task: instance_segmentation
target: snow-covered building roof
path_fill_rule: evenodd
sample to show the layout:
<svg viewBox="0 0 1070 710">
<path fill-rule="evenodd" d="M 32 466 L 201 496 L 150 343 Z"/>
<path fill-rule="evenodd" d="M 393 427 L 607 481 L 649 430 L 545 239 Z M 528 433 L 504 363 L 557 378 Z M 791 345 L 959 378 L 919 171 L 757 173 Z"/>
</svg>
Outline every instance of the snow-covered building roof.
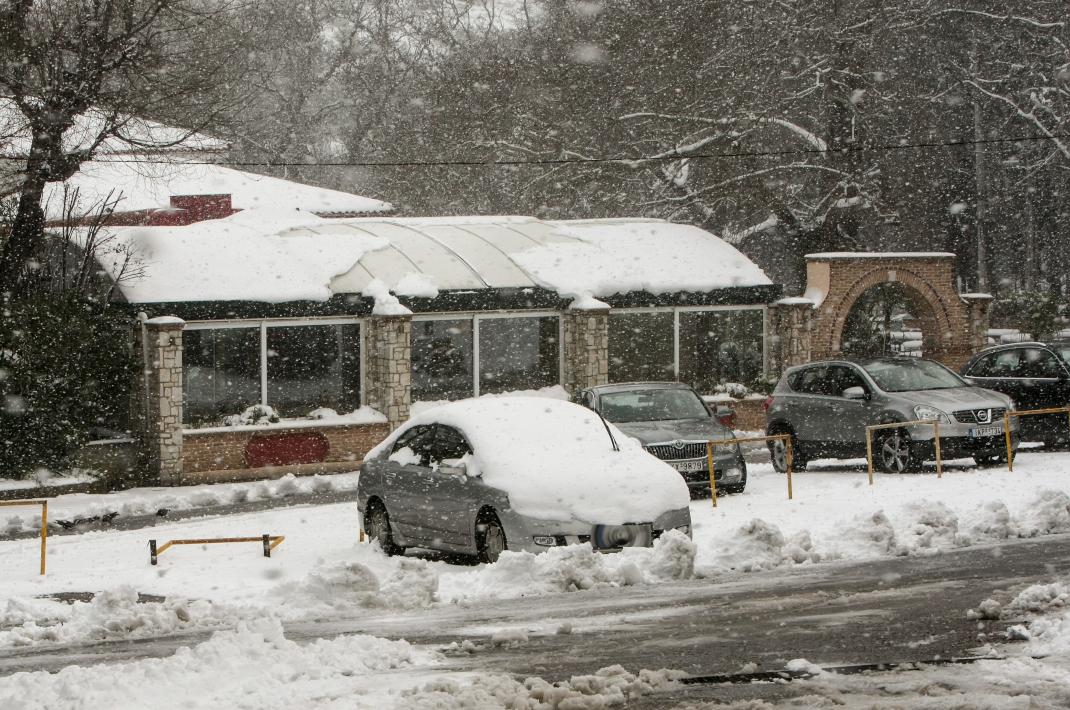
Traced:
<svg viewBox="0 0 1070 710">
<path fill-rule="evenodd" d="M 80 203 L 87 207 L 109 198 L 118 199 L 115 213 L 124 213 L 170 209 L 172 196 L 229 194 L 235 210 L 266 208 L 303 211 L 323 216 L 352 216 L 391 212 L 394 208 L 389 203 L 349 193 L 238 170 L 174 155 L 165 160 L 140 158 L 123 160 L 105 158 L 84 163 L 78 172 L 66 182 L 67 189 L 78 189 Z M 63 219 L 64 183 L 49 183 L 45 195 L 46 220 Z"/>
<path fill-rule="evenodd" d="M 77 173 L 65 182 L 48 183 L 43 200 L 47 221 L 57 222 L 65 218 L 64 191 L 78 190 L 78 210 L 88 212 L 107 199 L 118 200 L 115 209 L 117 219 L 129 214 L 172 210 L 171 196 L 230 195 L 233 210 L 246 210 L 261 207 L 292 210 L 298 209 L 324 216 L 356 216 L 391 212 L 393 208 L 389 203 L 353 194 L 242 171 L 214 164 L 229 147 L 228 142 L 212 136 L 135 117 L 122 117 L 120 127 L 93 149 L 95 160 L 83 163 Z M 30 134 L 26 119 L 11 100 L 0 96 L 0 161 L 11 161 L 10 178 L 14 178 L 29 150 Z M 65 149 L 72 151 L 91 147 L 104 129 L 114 124 L 113 116 L 106 112 L 92 108 L 79 116 L 64 135 Z M 0 185 L 0 190 L 10 189 L 9 180 Z"/>
<path fill-rule="evenodd" d="M 247 301 L 278 303 L 303 300 L 320 301 L 354 294 L 372 297 L 388 290 L 399 296 L 433 298 L 441 292 L 539 289 L 573 300 L 636 292 L 660 294 L 771 286 L 770 280 L 752 261 L 718 237 L 697 227 L 648 219 L 610 219 L 550 222 L 528 217 L 379 218 L 327 219 L 296 210 L 249 209 L 225 218 L 176 227 L 110 227 L 116 245 L 139 261 L 143 277 L 119 283 L 120 296 L 132 303 Z M 119 264 L 103 265 L 115 277 Z"/>
</svg>

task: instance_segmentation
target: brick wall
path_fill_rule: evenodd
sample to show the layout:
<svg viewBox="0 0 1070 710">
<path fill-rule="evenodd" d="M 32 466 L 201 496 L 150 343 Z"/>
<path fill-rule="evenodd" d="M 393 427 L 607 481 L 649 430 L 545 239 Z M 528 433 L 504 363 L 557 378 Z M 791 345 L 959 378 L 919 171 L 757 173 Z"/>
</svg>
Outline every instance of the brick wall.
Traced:
<svg viewBox="0 0 1070 710">
<path fill-rule="evenodd" d="M 810 346 L 810 359 L 841 355 L 843 329 L 851 309 L 857 299 L 874 286 L 885 283 L 899 283 L 912 301 L 924 335 L 923 353 L 957 369 L 974 350 L 977 339 L 974 331 L 988 325 L 982 308 L 970 308 L 955 288 L 953 255 L 931 254 L 882 257 L 869 256 L 825 258 L 818 256 L 808 258 L 808 292 L 815 288 L 825 294 L 814 314 Z"/>
<path fill-rule="evenodd" d="M 366 453 L 390 433 L 390 425 L 385 424 L 341 424 L 306 427 L 267 426 L 253 430 L 244 427 L 231 431 L 189 429 L 184 431 L 182 465 L 184 482 L 200 481 L 211 482 L 257 478 L 270 478 L 292 473 L 299 475 L 335 471 L 356 470 Z M 317 463 L 249 468 L 245 458 L 246 447 L 253 438 L 295 433 L 300 434 L 323 434 L 329 443 L 329 451 L 323 463 Z"/>
</svg>

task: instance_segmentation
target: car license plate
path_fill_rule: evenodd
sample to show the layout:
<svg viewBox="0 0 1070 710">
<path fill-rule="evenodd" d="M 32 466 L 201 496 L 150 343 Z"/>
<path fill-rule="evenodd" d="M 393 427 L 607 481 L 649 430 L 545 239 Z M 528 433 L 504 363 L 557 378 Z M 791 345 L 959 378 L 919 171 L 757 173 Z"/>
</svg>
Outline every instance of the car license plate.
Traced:
<svg viewBox="0 0 1070 710">
<path fill-rule="evenodd" d="M 688 460 L 684 461 L 675 461 L 669 462 L 678 472 L 696 472 L 705 470 L 706 466 L 706 462 L 702 460 Z"/>
<path fill-rule="evenodd" d="M 1004 431 L 1002 426 L 988 426 L 986 427 L 969 428 L 968 432 L 968 436 L 973 437 L 982 437 L 1003 435 Z"/>
</svg>

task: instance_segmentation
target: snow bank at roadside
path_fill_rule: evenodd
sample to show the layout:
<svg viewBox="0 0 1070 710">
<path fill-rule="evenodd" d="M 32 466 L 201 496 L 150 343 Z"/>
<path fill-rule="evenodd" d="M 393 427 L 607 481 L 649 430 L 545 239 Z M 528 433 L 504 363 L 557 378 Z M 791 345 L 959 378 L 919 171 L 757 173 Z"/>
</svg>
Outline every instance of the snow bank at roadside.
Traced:
<svg viewBox="0 0 1070 710">
<path fill-rule="evenodd" d="M 685 534 L 674 530 L 661 535 L 652 548 L 629 548 L 615 554 L 606 554 L 594 551 L 589 544 L 554 548 L 537 555 L 525 552 L 504 552 L 496 564 L 440 577 L 440 598 L 447 602 L 497 598 L 512 598 L 572 592 L 607 587 L 631 586 L 692 578 L 696 546 Z"/>
<path fill-rule="evenodd" d="M 636 698 L 678 688 L 678 680 L 686 675 L 682 672 L 665 670 L 654 671 L 642 670 L 636 676 L 618 665 L 601 669 L 590 675 L 574 676 L 568 680 L 552 683 L 540 677 L 530 677 L 521 682 L 502 674 L 481 675 L 466 683 L 447 678 L 436 679 L 420 688 L 402 694 L 405 707 L 415 710 L 444 710 L 467 708 L 526 710 L 600 710 L 611 707 L 619 707 Z"/>
<path fill-rule="evenodd" d="M 204 600 L 168 599 L 163 601 L 140 603 L 138 592 L 127 584 L 95 595 L 90 602 L 78 601 L 67 603 L 46 599 L 9 598 L 0 610 L 0 648 L 48 644 L 78 644 L 114 640 L 140 639 L 195 630 L 230 628 L 241 615 L 236 610 Z"/>
<path fill-rule="evenodd" d="M 778 526 L 761 518 L 755 518 L 742 524 L 728 536 L 730 543 L 711 548 L 705 547 L 706 535 L 696 536 L 701 553 L 698 568 L 700 577 L 730 572 L 753 572 L 787 565 L 815 563 L 824 560 L 862 560 L 882 557 L 933 554 L 939 551 L 1015 538 L 1030 538 L 1042 535 L 1070 532 L 1070 497 L 1063 491 L 1045 488 L 1038 490 L 1016 517 L 1002 500 L 986 501 L 959 516 L 945 502 L 922 499 L 903 501 L 897 510 L 886 512 L 884 508 L 847 517 L 835 530 L 799 530 L 788 535 Z"/>
<path fill-rule="evenodd" d="M 301 645 L 284 637 L 281 624 L 274 618 L 240 624 L 236 630 L 219 632 L 208 641 L 192 647 L 181 648 L 168 658 L 140 660 L 128 663 L 87 666 L 69 666 L 54 674 L 43 672 L 19 673 L 0 679 L 0 706 L 8 710 L 38 710 L 42 708 L 101 707 L 131 707 L 176 710 L 193 707 L 226 707 L 288 710 L 299 707 L 393 707 L 391 696 L 396 696 L 383 672 L 435 663 L 437 655 L 404 642 L 351 634 Z M 191 704 L 190 688 L 196 688 L 196 702 Z M 327 702 L 333 697 L 339 704 Z"/>
</svg>

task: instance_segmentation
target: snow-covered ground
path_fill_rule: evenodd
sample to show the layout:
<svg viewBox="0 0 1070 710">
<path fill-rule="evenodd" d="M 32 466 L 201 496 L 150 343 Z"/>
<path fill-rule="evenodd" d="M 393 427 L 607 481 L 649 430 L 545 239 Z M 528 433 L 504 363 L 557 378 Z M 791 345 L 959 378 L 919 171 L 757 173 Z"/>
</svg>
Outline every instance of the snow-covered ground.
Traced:
<svg viewBox="0 0 1070 710">
<path fill-rule="evenodd" d="M 180 487 L 145 487 L 104 494 L 65 494 L 49 499 L 49 520 L 53 528 L 62 527 L 59 522 L 96 518 L 116 513 L 124 517 L 156 514 L 162 511 L 177 511 L 206 508 L 320 493 L 349 491 L 356 489 L 359 473 L 353 472 L 324 476 L 297 477 L 288 475 L 276 480 L 196 485 Z M 40 530 L 40 508 L 32 506 L 0 507 L 0 533 L 34 532 Z M 26 495 L 33 495 L 32 489 Z"/>
<path fill-rule="evenodd" d="M 941 480 L 933 473 L 901 476 L 879 475 L 871 488 L 863 467 L 821 461 L 794 477 L 794 501 L 787 500 L 786 478 L 765 465 L 752 465 L 746 494 L 721 497 L 715 510 L 708 499 L 691 502 L 695 539 L 667 534 L 653 549 L 633 549 L 614 555 L 595 554 L 586 547 L 556 548 L 545 554 L 506 553 L 496 565 L 460 566 L 427 557 L 387 558 L 372 544 L 358 542 L 359 518 L 356 504 L 305 505 L 162 524 L 147 530 L 93 532 L 49 539 L 49 575 L 37 576 L 38 540 L 0 541 L 0 648 L 147 637 L 190 631 L 217 631 L 216 637 L 169 658 L 48 674 L 20 674 L 0 679 L 0 707 L 71 707 L 72 687 L 87 706 L 139 707 L 131 698 L 162 698 L 180 708 L 176 676 L 213 691 L 198 707 L 460 707 L 455 700 L 468 696 L 471 707 L 508 707 L 505 697 L 531 698 L 548 692 L 502 677 L 447 674 L 436 651 L 368 637 L 348 636 L 301 646 L 282 638 L 280 622 L 354 617 L 372 613 L 418 613 L 421 608 L 499 598 L 560 594 L 601 586 L 641 586 L 694 577 L 725 579 L 749 571 L 826 561 L 931 554 L 942 549 L 1070 531 L 1070 455 L 1056 452 L 1021 455 L 1014 471 L 949 464 Z M 258 544 L 179 546 L 166 551 L 155 568 L 149 564 L 147 540 L 265 534 L 287 536 L 270 559 L 263 558 Z M 599 681 L 577 680 L 578 687 L 597 688 L 619 696 L 671 686 L 668 675 L 637 676 L 609 670 Z M 1064 677 L 1065 668 L 1024 658 L 999 662 L 1009 678 Z M 1070 625 L 1064 618 L 1038 637 L 1065 655 Z M 97 592 L 94 600 L 66 603 L 42 597 L 63 592 Z M 933 670 L 940 677 L 971 677 L 972 667 Z M 16 704 L 29 687 L 53 701 Z M 138 603 L 138 593 L 165 597 L 163 602 Z M 141 492 L 143 508 L 151 511 L 159 500 Z M 990 679 L 988 693 L 1001 694 L 998 681 Z M 902 675 L 903 684 L 917 684 L 919 675 Z M 865 682 L 836 677 L 837 685 Z M 300 485 L 313 479 L 297 479 L 281 485 Z M 162 488 L 177 499 L 189 494 Z M 212 486 L 207 496 L 228 489 Z"/>
</svg>

